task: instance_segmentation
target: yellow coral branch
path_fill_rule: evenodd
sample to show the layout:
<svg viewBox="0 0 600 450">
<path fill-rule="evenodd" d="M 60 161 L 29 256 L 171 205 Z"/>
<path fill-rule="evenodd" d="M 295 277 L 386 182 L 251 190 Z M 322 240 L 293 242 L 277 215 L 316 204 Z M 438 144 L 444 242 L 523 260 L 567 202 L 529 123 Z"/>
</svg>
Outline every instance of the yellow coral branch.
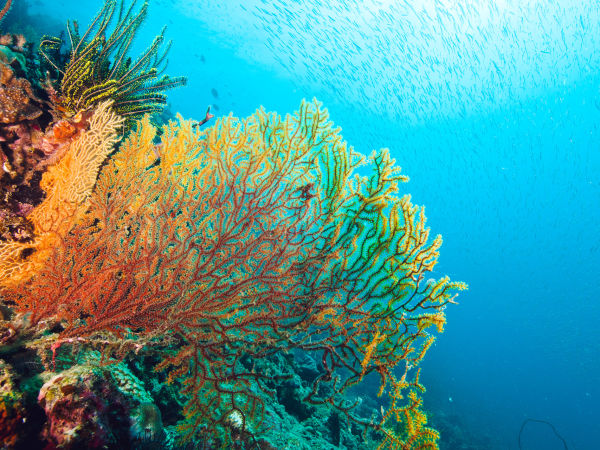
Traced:
<svg viewBox="0 0 600 450">
<path fill-rule="evenodd" d="M 43 175 L 40 186 L 47 193 L 44 201 L 32 211 L 28 218 L 33 223 L 36 236 L 33 243 L 0 242 L 0 287 L 12 286 L 27 280 L 39 270 L 60 238 L 66 235 L 80 218 L 87 208 L 87 200 L 94 186 L 100 166 L 112 150 L 119 138 L 118 131 L 125 121 L 111 110 L 111 100 L 99 105 L 90 119 L 89 129 L 81 134 L 71 143 L 65 156 L 55 165 L 50 167 Z"/>
</svg>

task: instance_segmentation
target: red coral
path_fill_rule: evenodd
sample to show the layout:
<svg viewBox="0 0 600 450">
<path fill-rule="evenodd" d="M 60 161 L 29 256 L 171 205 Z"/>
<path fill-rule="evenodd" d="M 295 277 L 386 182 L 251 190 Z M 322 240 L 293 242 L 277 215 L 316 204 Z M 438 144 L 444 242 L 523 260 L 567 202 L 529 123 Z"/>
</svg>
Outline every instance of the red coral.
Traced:
<svg viewBox="0 0 600 450">
<path fill-rule="evenodd" d="M 10 9 L 12 2 L 12 0 L 6 0 L 4 7 L 0 11 L 0 20 L 7 14 Z"/>
</svg>

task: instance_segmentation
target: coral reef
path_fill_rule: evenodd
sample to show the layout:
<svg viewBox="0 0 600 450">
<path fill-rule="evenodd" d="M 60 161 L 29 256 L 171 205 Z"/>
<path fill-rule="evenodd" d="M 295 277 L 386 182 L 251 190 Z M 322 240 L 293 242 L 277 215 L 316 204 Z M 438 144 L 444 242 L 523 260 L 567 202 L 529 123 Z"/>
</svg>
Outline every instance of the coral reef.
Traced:
<svg viewBox="0 0 600 450">
<path fill-rule="evenodd" d="M 25 50 L 37 53 L 37 47 L 44 33 L 60 34 L 64 26 L 63 22 L 48 14 L 33 1 L 29 0 L 11 1 L 10 7 L 4 17 L 0 18 L 0 32 L 6 34 L 0 40 L 0 45 L 6 45 L 5 37 L 7 34 L 17 36 L 22 44 Z M 32 70 L 37 68 L 42 69 L 36 60 L 36 64 L 31 64 L 30 69 Z M 47 68 L 43 68 L 40 73 L 43 79 Z M 0 0 L 0 7 L 7 2 Z"/>
<path fill-rule="evenodd" d="M 117 445 L 124 448 L 137 440 L 150 438 L 161 441 L 165 439 L 165 432 L 162 423 L 160 410 L 154 405 L 152 397 L 146 391 L 142 383 L 127 367 L 124 363 L 117 363 L 104 367 L 93 352 L 85 354 L 85 360 L 55 375 L 41 374 L 48 378 L 39 391 L 38 400 L 48 418 L 41 435 L 48 441 L 61 448 L 75 448 L 83 446 L 87 448 L 104 448 Z"/>
<path fill-rule="evenodd" d="M 353 176 L 353 169 L 367 160 L 346 147 L 320 104 L 303 102 L 297 115 L 284 118 L 260 110 L 245 121 L 225 117 L 204 132 L 193 131 L 191 122 L 172 123 L 163 130 L 162 143 L 155 145 L 156 129 L 145 118 L 104 167 L 89 200 L 89 211 L 61 239 L 36 278 L 5 292 L 20 313 L 29 313 L 33 324 L 54 318 L 62 327 L 53 345 L 99 342 L 98 333 L 110 333 L 141 346 L 157 336 L 169 336 L 179 345 L 164 355 L 156 370 L 168 370 L 170 382 L 183 379 L 186 406 L 178 431 L 189 439 L 231 435 L 231 414 L 241 417 L 241 428 L 258 430 L 264 417 L 264 396 L 274 395 L 274 383 L 285 375 L 260 372 L 242 363 L 245 358 L 255 363 L 271 354 L 298 349 L 314 354 L 321 367 L 303 401 L 330 406 L 364 430 L 372 428 L 385 434 L 391 445 L 414 445 L 435 441 L 437 434 L 426 426 L 417 393 L 423 389 L 414 370 L 433 340 L 429 327 L 442 331 L 444 307 L 464 285 L 444 279 L 422 283 L 424 273 L 433 269 L 442 240 L 438 237 L 429 244 L 423 211 L 411 204 L 408 195 L 397 199 L 398 182 L 404 180 L 385 149 L 371 157 L 375 172 L 370 178 Z M 371 373 L 379 374 L 382 392 L 388 383 L 391 400 L 385 413 L 376 421 L 358 418 L 343 393 Z M 388 423 L 404 420 L 405 436 L 400 436 Z M 403 376 L 393 375 L 396 366 Z M 102 352 L 111 356 L 109 345 Z"/>
<path fill-rule="evenodd" d="M 108 381 L 100 368 L 84 364 L 80 364 L 53 376 L 42 387 L 39 393 L 38 400 L 45 412 L 48 419 L 43 432 L 43 436 L 46 440 L 60 448 L 73 448 L 82 447 L 85 443 L 86 448 L 105 448 L 109 445 L 124 441 L 128 436 L 128 409 L 126 400 Z"/>
<path fill-rule="evenodd" d="M 60 51 L 61 41 L 56 38 L 44 38 L 40 47 L 45 63 L 56 68 L 61 78 L 53 84 L 48 77 L 43 87 L 30 80 L 40 80 L 44 65 L 39 62 L 21 35 L 6 34 L 0 37 L 0 205 L 0 284 L 7 285 L 25 280 L 33 274 L 45 259 L 55 240 L 60 238 L 79 217 L 74 210 L 85 210 L 85 199 L 93 187 L 99 166 L 117 141 L 117 130 L 126 121 L 146 112 L 160 112 L 165 101 L 163 90 L 183 84 L 184 78 L 157 77 L 164 68 L 167 49 L 161 53 L 162 33 L 134 63 L 126 53 L 147 11 L 146 2 L 137 14 L 133 14 L 135 2 L 125 11 L 123 2 L 106 1 L 103 8 L 83 36 L 79 36 L 77 23 L 67 24 L 72 50 L 68 59 Z M 108 119 L 106 133 L 93 125 L 104 117 Z M 117 15 L 118 19 L 109 36 L 105 35 Z M 109 103 L 114 113 L 107 113 Z M 105 141 L 96 143 L 95 137 Z"/>
<path fill-rule="evenodd" d="M 10 35 L 3 35 L 0 39 L 5 45 L 0 45 L 0 226 L 0 247 L 10 243 L 22 244 L 33 239 L 34 233 L 32 222 L 26 217 L 43 198 L 43 192 L 38 188 L 41 175 L 40 165 L 44 159 L 44 153 L 35 151 L 35 143 L 42 138 L 41 126 L 47 119 L 44 114 L 45 105 L 39 96 L 39 87 L 33 84 L 26 78 L 27 72 L 26 58 L 20 38 Z"/>
<path fill-rule="evenodd" d="M 14 54 L 8 47 L 0 46 L 0 55 L 4 61 L 0 61 L 0 122 L 5 124 L 14 123 L 26 120 L 34 120 L 42 114 L 40 106 L 41 100 L 34 95 L 31 85 L 26 79 L 16 77 L 10 65 L 14 63 L 18 63 L 17 57 L 18 53 Z"/>
<path fill-rule="evenodd" d="M 201 441 L 206 447 L 255 448 L 295 447 L 300 439 L 315 447 L 435 448 L 440 434 L 428 426 L 420 398 L 419 363 L 445 325 L 444 309 L 466 285 L 445 278 L 424 280 L 437 262 L 442 237 L 430 238 L 423 209 L 413 205 L 409 195 L 400 195 L 401 183 L 407 181 L 386 148 L 365 157 L 347 145 L 319 101 L 303 101 L 295 114 L 283 117 L 260 109 L 248 118 L 220 117 L 212 127 L 201 128 L 212 116 L 209 109 L 201 122 L 177 119 L 157 130 L 146 113 L 159 112 L 166 101 L 162 90 L 184 83 L 182 78 L 159 77 L 166 52 L 160 52 L 163 34 L 135 61 L 126 54 L 146 14 L 146 3 L 134 14 L 135 1 L 129 6 L 108 0 L 83 36 L 75 23 L 67 26 L 71 52 L 65 56 L 60 38 L 44 38 L 40 47 L 45 63 L 31 61 L 35 57 L 18 34 L 0 37 L 0 303 L 0 427 L 6 430 L 7 447 L 17 445 L 26 421 L 31 446 L 41 444 L 66 448 L 132 445 L 147 440 L 164 449 Z M 362 403 L 357 386 L 379 384 L 379 399 Z M 58 80 L 37 84 L 43 64 L 51 67 Z M 359 166 L 368 166 L 369 176 L 359 175 Z"/>
<path fill-rule="evenodd" d="M 69 221 L 77 219 L 73 214 L 73 202 L 80 203 L 93 186 L 99 166 L 116 141 L 116 130 L 123 121 L 119 117 L 108 113 L 106 101 L 94 110 L 84 111 L 70 118 L 53 117 L 49 112 L 46 92 L 39 85 L 29 82 L 30 74 L 27 62 L 33 55 L 24 49 L 21 36 L 5 35 L 1 39 L 5 45 L 0 46 L 0 162 L 2 166 L 0 173 L 0 276 L 0 284 L 10 284 L 18 279 L 26 279 L 44 259 L 43 249 L 52 247 L 51 240 L 57 237 L 56 233 L 67 232 Z M 113 121 L 105 125 L 110 127 L 110 138 L 102 133 L 102 125 L 94 125 L 105 117 Z M 72 199 L 65 203 L 68 190 L 81 189 Z M 103 143 L 93 143 L 94 136 L 107 141 Z M 76 183 L 70 189 L 65 183 Z M 80 177 L 88 171 L 85 181 Z"/>
</svg>

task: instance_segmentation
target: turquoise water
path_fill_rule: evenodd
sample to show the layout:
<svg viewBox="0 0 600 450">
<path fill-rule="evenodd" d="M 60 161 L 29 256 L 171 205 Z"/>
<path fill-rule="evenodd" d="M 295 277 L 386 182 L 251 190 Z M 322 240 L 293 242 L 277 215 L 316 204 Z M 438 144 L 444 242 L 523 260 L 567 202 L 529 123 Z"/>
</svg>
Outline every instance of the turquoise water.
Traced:
<svg viewBox="0 0 600 450">
<path fill-rule="evenodd" d="M 445 237 L 437 272 L 468 283 L 470 290 L 460 296 L 460 305 L 447 309 L 448 326 L 423 363 L 423 380 L 428 389 L 424 406 L 434 414 L 433 422 L 442 432 L 442 448 L 518 448 L 519 429 L 527 417 L 552 423 L 571 449 L 592 449 L 598 446 L 600 346 L 597 334 L 600 281 L 600 6 L 593 0 L 573 1 L 356 1 L 172 1 L 150 1 L 150 14 L 137 45 L 142 50 L 164 22 L 168 25 L 167 36 L 174 41 L 168 73 L 188 76 L 188 86 L 169 93 L 171 108 L 187 117 L 201 118 L 210 103 L 214 113 L 244 117 L 260 106 L 283 113 L 295 111 L 302 98 L 318 97 L 329 110 L 333 121 L 342 127 L 345 139 L 363 153 L 386 146 L 412 181 L 404 187 L 416 204 L 425 204 L 430 228 Z M 30 9 L 49 16 L 44 22 L 51 33 L 69 17 L 88 23 L 101 1 L 32 2 Z M 521 432 L 522 449 L 560 449 L 565 447 L 547 424 L 529 422 Z"/>
</svg>

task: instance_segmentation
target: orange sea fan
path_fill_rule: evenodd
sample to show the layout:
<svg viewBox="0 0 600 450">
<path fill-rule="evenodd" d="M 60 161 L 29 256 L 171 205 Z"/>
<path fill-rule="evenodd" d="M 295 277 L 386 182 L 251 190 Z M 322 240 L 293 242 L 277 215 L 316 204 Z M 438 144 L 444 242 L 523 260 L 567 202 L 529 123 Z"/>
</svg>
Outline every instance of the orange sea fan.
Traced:
<svg viewBox="0 0 600 450">
<path fill-rule="evenodd" d="M 111 110 L 111 101 L 99 105 L 89 121 L 89 129 L 81 133 L 70 145 L 64 157 L 44 173 L 40 185 L 47 195 L 44 201 L 31 212 L 27 217 L 34 226 L 35 238 L 33 242 L 0 242 L 0 287 L 13 286 L 27 280 L 39 270 L 56 244 L 57 240 L 64 236 L 73 226 L 87 207 L 86 201 L 94 186 L 100 165 L 106 158 L 119 138 L 118 131 L 124 121 Z"/>
</svg>

